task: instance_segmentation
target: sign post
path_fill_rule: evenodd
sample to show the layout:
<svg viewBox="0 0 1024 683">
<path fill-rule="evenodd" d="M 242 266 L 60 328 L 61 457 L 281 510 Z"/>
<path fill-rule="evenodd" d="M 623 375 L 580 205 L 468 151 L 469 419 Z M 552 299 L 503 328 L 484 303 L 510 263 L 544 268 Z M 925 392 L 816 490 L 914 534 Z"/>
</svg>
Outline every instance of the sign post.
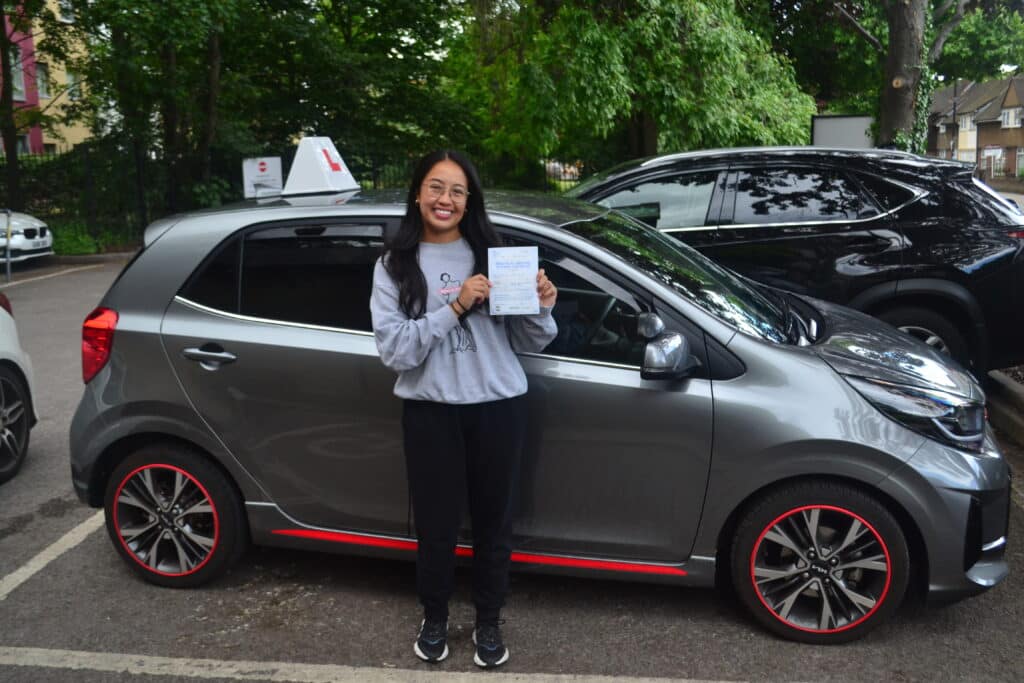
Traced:
<svg viewBox="0 0 1024 683">
<path fill-rule="evenodd" d="M 263 157 L 243 159 L 243 172 L 244 194 L 245 198 L 255 198 L 281 194 L 283 184 L 282 180 L 281 157 Z"/>
<path fill-rule="evenodd" d="M 10 283 L 12 278 L 11 265 L 11 247 L 10 245 L 12 237 L 12 213 L 10 209 L 5 209 L 1 210 L 6 214 L 6 226 L 5 233 L 6 237 L 5 248 L 6 276 L 6 282 Z"/>
</svg>

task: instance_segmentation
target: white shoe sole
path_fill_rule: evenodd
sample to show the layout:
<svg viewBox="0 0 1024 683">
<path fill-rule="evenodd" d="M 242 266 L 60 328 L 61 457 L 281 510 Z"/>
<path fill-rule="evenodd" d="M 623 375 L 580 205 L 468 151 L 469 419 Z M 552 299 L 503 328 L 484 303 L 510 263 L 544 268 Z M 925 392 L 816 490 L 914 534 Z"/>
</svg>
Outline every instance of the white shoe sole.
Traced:
<svg viewBox="0 0 1024 683">
<path fill-rule="evenodd" d="M 481 668 L 492 668 L 500 666 L 507 662 L 509 660 L 510 652 L 506 646 L 503 656 L 496 662 L 489 664 L 483 661 L 479 656 L 477 652 L 474 652 L 474 663 Z M 477 645 L 475 628 L 472 634 L 472 641 L 475 647 Z"/>
<path fill-rule="evenodd" d="M 414 652 L 418 658 L 426 662 L 434 663 L 442 661 L 448 656 L 449 652 L 448 646 L 446 644 L 443 652 L 438 658 L 434 659 L 430 658 L 423 653 L 420 649 L 417 641 L 414 645 Z"/>
<path fill-rule="evenodd" d="M 424 654 L 419 647 L 418 638 L 414 643 L 414 652 L 418 658 L 426 662 L 433 663 L 443 661 L 450 653 L 446 642 L 445 647 L 440 657 L 435 658 L 431 658 Z M 425 623 L 425 619 L 421 624 L 421 630 Z"/>
</svg>

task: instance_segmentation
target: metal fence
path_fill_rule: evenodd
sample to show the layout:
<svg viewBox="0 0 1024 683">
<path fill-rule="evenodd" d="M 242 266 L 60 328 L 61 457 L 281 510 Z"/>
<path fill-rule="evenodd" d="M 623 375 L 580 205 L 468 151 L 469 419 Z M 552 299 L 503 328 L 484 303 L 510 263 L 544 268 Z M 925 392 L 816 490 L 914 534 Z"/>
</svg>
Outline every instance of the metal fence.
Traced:
<svg viewBox="0 0 1024 683">
<path fill-rule="evenodd" d="M 99 250 L 138 241 L 145 224 L 168 213 L 240 201 L 243 197 L 242 154 L 214 153 L 211 179 L 203 184 L 192 169 L 179 169 L 178 180 L 169 185 L 169 171 L 164 161 L 153 154 L 137 155 L 122 139 L 108 138 L 84 142 L 63 153 L 19 156 L 24 211 L 49 223 L 59 233 L 80 235 L 83 240 L 93 240 Z M 484 186 L 561 193 L 576 183 L 581 175 L 580 165 L 551 160 L 523 161 L 505 158 L 475 158 Z M 388 154 L 379 151 L 342 148 L 341 153 L 353 175 L 364 189 L 406 188 L 420 153 Z M 261 156 L 281 156 L 283 173 L 287 174 L 296 148 L 291 145 L 282 150 L 268 150 Z M 0 156 L 0 208 L 10 205 L 5 182 L 6 162 Z"/>
</svg>

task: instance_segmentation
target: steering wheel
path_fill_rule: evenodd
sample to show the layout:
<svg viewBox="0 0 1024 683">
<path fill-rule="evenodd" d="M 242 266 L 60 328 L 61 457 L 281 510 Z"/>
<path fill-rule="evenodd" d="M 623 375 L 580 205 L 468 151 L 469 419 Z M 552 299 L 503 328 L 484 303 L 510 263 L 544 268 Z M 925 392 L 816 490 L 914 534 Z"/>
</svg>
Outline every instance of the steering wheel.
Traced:
<svg viewBox="0 0 1024 683">
<path fill-rule="evenodd" d="M 592 341 L 602 327 L 605 320 L 609 315 L 617 300 L 613 295 L 607 295 L 603 305 L 601 311 L 595 320 L 586 329 L 582 345 L 586 346 Z"/>
</svg>

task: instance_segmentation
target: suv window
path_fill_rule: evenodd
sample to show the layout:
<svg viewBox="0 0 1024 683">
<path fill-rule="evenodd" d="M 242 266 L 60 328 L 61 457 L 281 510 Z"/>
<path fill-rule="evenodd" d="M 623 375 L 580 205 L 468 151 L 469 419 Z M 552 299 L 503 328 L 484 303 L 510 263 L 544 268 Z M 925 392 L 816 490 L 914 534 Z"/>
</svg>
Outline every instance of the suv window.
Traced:
<svg viewBox="0 0 1024 683">
<path fill-rule="evenodd" d="M 878 204 L 886 211 L 890 211 L 909 201 L 916 195 L 911 189 L 892 183 L 873 175 L 857 173 L 857 178 Z"/>
<path fill-rule="evenodd" d="M 629 188 L 618 191 L 598 201 L 600 205 L 618 209 L 658 229 L 705 226 L 709 207 L 718 176 L 717 170 L 695 173 L 681 174 L 648 180 Z"/>
<path fill-rule="evenodd" d="M 181 296 L 197 303 L 227 312 L 280 321 L 365 331 L 372 330 L 368 305 L 375 261 L 383 251 L 383 226 L 363 225 L 311 225 L 267 228 L 233 238 L 202 266 L 182 290 Z"/>
<path fill-rule="evenodd" d="M 733 224 L 755 224 L 846 220 L 869 217 L 877 213 L 848 178 L 836 171 L 808 168 L 789 169 L 771 168 L 739 170 L 735 182 Z"/>
</svg>

